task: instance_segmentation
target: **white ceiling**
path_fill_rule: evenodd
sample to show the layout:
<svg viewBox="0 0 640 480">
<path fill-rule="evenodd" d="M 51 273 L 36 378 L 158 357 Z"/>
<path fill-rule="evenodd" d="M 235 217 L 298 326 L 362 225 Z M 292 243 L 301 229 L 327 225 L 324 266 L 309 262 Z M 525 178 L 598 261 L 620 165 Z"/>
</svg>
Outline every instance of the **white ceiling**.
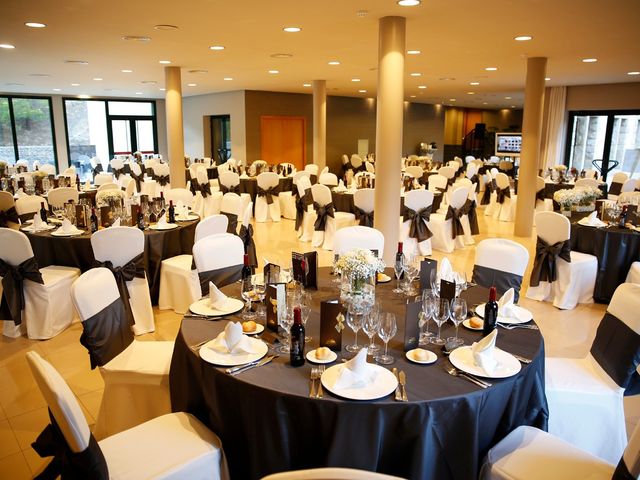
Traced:
<svg viewBox="0 0 640 480">
<path fill-rule="evenodd" d="M 428 103 L 444 103 L 483 108 L 522 106 L 527 56 L 548 56 L 548 85 L 576 85 L 640 81 L 640 76 L 626 75 L 630 71 L 640 71 L 640 2 L 636 0 L 477 0 L 471 1 L 425 0 L 417 7 L 399 7 L 394 0 L 297 0 L 195 0 L 180 2 L 165 0 L 64 0 L 57 2 L 41 0 L 3 0 L 0 22 L 0 43 L 14 44 L 15 50 L 0 49 L 0 92 L 163 98 L 164 68 L 157 61 L 166 59 L 183 68 L 183 93 L 189 95 L 245 89 L 293 92 L 311 92 L 302 85 L 315 79 L 326 79 L 329 95 L 368 96 L 376 95 L 378 19 L 389 14 L 407 17 L 407 49 L 421 49 L 421 55 L 406 55 L 405 99 Z M 150 42 L 123 41 L 123 35 L 150 36 Z M 23 24 L 29 20 L 48 24 L 44 29 L 28 28 Z M 178 25 L 178 30 L 164 31 L 153 28 L 158 24 Z M 301 26 L 300 33 L 284 33 L 284 26 Z M 533 35 L 533 41 L 515 42 L 514 36 Z M 67 65 L 64 60 L 86 60 L 88 65 Z M 275 53 L 293 54 L 289 59 L 270 58 Z M 210 51 L 209 45 L 225 45 L 225 51 Z M 586 57 L 598 57 L 598 63 L 582 63 Z M 340 60 L 341 66 L 328 66 L 330 60 Z M 484 71 L 489 66 L 499 67 L 495 72 Z M 411 72 L 423 73 L 420 78 L 410 77 Z M 276 75 L 267 73 L 271 68 L 281 71 Z M 192 70 L 206 70 L 206 73 L 188 73 Z M 121 69 L 131 69 L 134 73 L 122 73 Z"/>
</svg>

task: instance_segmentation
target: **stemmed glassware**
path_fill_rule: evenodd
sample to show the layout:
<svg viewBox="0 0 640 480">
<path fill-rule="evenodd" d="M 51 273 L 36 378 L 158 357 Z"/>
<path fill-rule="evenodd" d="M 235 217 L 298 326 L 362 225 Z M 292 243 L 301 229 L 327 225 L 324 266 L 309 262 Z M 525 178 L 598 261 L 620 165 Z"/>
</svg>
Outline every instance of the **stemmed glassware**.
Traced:
<svg viewBox="0 0 640 480">
<path fill-rule="evenodd" d="M 392 291 L 397 294 L 402 294 L 402 289 L 400 286 L 400 278 L 404 272 L 405 264 L 405 259 L 403 255 L 401 258 L 396 260 L 394 264 L 394 272 L 396 280 L 396 288 Z"/>
<path fill-rule="evenodd" d="M 439 294 L 440 286 L 440 278 L 439 278 L 437 270 L 435 268 L 431 270 L 430 275 L 430 283 L 432 290 L 436 296 Z"/>
<path fill-rule="evenodd" d="M 266 285 L 264 279 L 262 275 L 254 277 L 253 285 L 253 289 L 255 297 L 259 302 L 258 307 L 257 317 L 261 320 L 266 320 L 266 309 L 263 304 L 266 294 Z"/>
<path fill-rule="evenodd" d="M 413 283 L 419 274 L 420 262 L 418 255 L 412 257 L 409 261 L 405 262 L 404 268 L 404 272 L 407 278 L 407 295 L 410 296 L 415 295 L 416 293 L 413 287 Z"/>
<path fill-rule="evenodd" d="M 311 295 L 307 292 L 301 290 L 299 297 L 299 306 L 301 310 L 301 318 L 303 325 L 305 328 L 305 342 L 311 342 L 312 337 L 306 334 L 306 327 L 309 316 L 311 312 Z"/>
<path fill-rule="evenodd" d="M 448 300 L 440 297 L 436 297 L 435 300 L 433 315 L 434 320 L 438 326 L 438 330 L 436 338 L 431 341 L 437 345 L 442 345 L 446 343 L 441 337 L 441 327 L 448 319 L 450 315 L 449 302 Z"/>
<path fill-rule="evenodd" d="M 370 313 L 364 317 L 363 326 L 363 330 L 369 339 L 368 354 L 372 355 L 376 353 L 380 350 L 379 346 L 375 344 L 375 336 L 379 329 L 380 325 L 380 315 L 377 306 L 372 309 Z"/>
<path fill-rule="evenodd" d="M 290 330 L 293 323 L 293 302 L 287 302 L 286 308 L 284 308 L 283 312 L 279 316 L 279 323 L 280 327 L 284 330 L 285 335 L 285 339 L 277 349 L 277 352 L 281 354 L 286 354 L 290 353 Z"/>
<path fill-rule="evenodd" d="M 452 321 L 455 326 L 456 332 L 455 339 L 448 338 L 446 343 L 451 343 L 457 347 L 463 345 L 464 341 L 458 337 L 458 329 L 460 324 L 466 319 L 467 315 L 467 304 L 465 300 L 461 298 L 456 298 L 452 300 L 450 310 L 450 317 Z"/>
<path fill-rule="evenodd" d="M 255 298 L 254 285 L 253 280 L 253 276 L 247 276 L 241 283 L 241 295 L 245 302 L 245 309 L 242 314 L 242 319 L 246 321 L 249 320 L 253 320 L 256 316 L 254 312 L 251 311 L 251 303 Z"/>
<path fill-rule="evenodd" d="M 380 364 L 386 365 L 391 364 L 395 361 L 394 357 L 388 354 L 388 343 L 390 339 L 394 337 L 397 332 L 396 318 L 394 313 L 385 312 L 381 314 L 380 325 L 378 332 L 379 336 L 385 345 L 384 354 L 375 357 L 376 361 Z"/>
<path fill-rule="evenodd" d="M 422 309 L 420 313 L 419 325 L 420 329 L 419 340 L 419 345 L 424 346 L 430 343 L 434 335 L 434 334 L 429 331 L 429 321 L 433 315 L 435 307 L 435 300 L 436 298 L 432 290 L 426 289 L 422 291 Z M 426 330 L 422 329 L 426 326 Z"/>
<path fill-rule="evenodd" d="M 354 308 L 354 303 L 350 302 L 348 308 L 347 323 L 355 335 L 355 343 L 351 345 L 346 345 L 345 349 L 351 353 L 355 353 L 359 351 L 361 347 L 358 344 L 358 333 L 363 323 L 363 313 L 357 313 L 358 311 L 357 307 Z"/>
</svg>

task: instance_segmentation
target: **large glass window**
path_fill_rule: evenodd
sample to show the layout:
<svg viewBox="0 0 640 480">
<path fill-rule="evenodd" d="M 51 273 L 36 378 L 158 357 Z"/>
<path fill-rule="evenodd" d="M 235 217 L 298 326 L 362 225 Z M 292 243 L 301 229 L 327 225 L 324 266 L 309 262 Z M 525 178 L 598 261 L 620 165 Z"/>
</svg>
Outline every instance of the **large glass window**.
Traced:
<svg viewBox="0 0 640 480">
<path fill-rule="evenodd" d="M 16 97 L 6 96 L 0 98 L 0 160 L 6 161 L 11 164 L 18 160 L 25 160 L 32 164 L 37 161 L 41 164 L 57 165 L 54 138 L 54 130 L 52 116 L 51 98 L 37 97 Z"/>
<path fill-rule="evenodd" d="M 109 158 L 109 147 L 106 118 L 106 109 L 104 101 L 80 100 L 65 100 L 65 108 L 70 164 L 74 166 L 82 181 L 91 178 L 92 169 L 90 163 L 90 158 L 97 157 L 106 163 Z"/>
</svg>

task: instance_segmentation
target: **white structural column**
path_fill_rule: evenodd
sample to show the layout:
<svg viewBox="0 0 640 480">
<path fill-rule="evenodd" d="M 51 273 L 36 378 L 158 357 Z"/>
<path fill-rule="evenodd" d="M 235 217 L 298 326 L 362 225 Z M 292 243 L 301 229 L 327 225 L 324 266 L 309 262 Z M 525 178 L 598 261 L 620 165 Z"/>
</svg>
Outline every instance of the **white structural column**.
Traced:
<svg viewBox="0 0 640 480">
<path fill-rule="evenodd" d="M 536 181 L 540 152 L 544 103 L 545 81 L 547 57 L 533 57 L 527 59 L 527 71 L 525 89 L 525 98 L 523 116 L 522 145 L 519 170 L 516 216 L 514 234 L 521 237 L 528 237 L 532 234 L 533 218 L 535 207 Z"/>
<path fill-rule="evenodd" d="M 319 166 L 320 171 L 326 166 L 326 80 L 313 80 L 313 163 Z"/>
<path fill-rule="evenodd" d="M 376 169 L 374 226 L 384 234 L 385 240 L 383 259 L 389 265 L 393 264 L 399 235 L 399 215 L 400 211 L 402 142 L 403 138 L 404 64 L 406 20 L 402 17 L 382 17 L 379 22 L 379 50 L 376 131 Z"/>
<path fill-rule="evenodd" d="M 166 97 L 165 102 L 167 133 L 167 148 L 169 159 L 171 186 L 173 188 L 184 188 L 186 184 L 185 168 L 184 161 L 184 141 L 181 82 L 181 72 L 180 67 L 173 66 L 169 67 L 165 67 L 165 79 Z"/>
</svg>

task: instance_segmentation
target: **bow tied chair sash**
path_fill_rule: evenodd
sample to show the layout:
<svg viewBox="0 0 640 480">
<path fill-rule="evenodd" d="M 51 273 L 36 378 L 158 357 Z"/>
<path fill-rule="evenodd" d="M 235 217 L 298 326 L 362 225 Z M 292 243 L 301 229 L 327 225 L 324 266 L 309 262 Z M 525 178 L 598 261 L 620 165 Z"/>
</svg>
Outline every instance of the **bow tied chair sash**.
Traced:
<svg viewBox="0 0 640 480">
<path fill-rule="evenodd" d="M 505 198 L 510 198 L 511 196 L 510 191 L 510 187 L 508 186 L 503 189 L 496 188 L 497 195 L 496 199 L 497 203 L 502 204 L 504 203 Z"/>
<path fill-rule="evenodd" d="M 347 162 L 342 164 L 342 169 L 345 174 L 350 170 L 355 171 L 355 167 L 352 165 L 350 161 Z"/>
<path fill-rule="evenodd" d="M 519 302 L 519 294 L 521 287 L 523 277 L 517 274 L 475 264 L 472 275 L 472 282 L 484 287 L 489 288 L 495 285 L 498 295 L 502 295 L 512 287 L 514 290 L 514 303 Z"/>
<path fill-rule="evenodd" d="M 149 167 L 145 168 L 144 167 L 143 165 L 143 171 L 148 177 L 153 178 L 154 174 L 153 168 Z"/>
<path fill-rule="evenodd" d="M 448 208 L 445 218 L 447 220 L 451 219 L 452 231 L 451 238 L 454 239 L 460 235 L 464 235 L 464 232 L 461 221 L 461 217 L 465 215 L 464 206 L 459 209 L 456 209 L 450 205 Z"/>
<path fill-rule="evenodd" d="M 120 168 L 112 168 L 112 173 L 113 173 L 115 178 L 119 180 L 121 175 L 123 175 L 126 173 L 124 167 Z"/>
<path fill-rule="evenodd" d="M 461 208 L 461 215 L 467 215 L 471 232 L 471 235 L 479 235 L 479 227 L 476 208 L 477 206 L 476 201 L 471 199 L 467 199 L 465 203 Z"/>
<path fill-rule="evenodd" d="M 410 221 L 409 232 L 409 237 L 416 239 L 419 243 L 430 239 L 433 235 L 428 227 L 427 223 L 430 219 L 430 215 L 432 211 L 432 205 L 418 210 L 417 211 L 405 206 L 403 212 L 403 222 Z"/>
<path fill-rule="evenodd" d="M 130 296 L 126 283 L 136 278 L 145 278 L 144 255 L 142 252 L 124 265 L 120 267 L 114 267 L 111 261 L 100 262 L 96 261 L 96 267 L 104 267 L 110 270 L 113 274 L 115 278 L 121 298 L 122 298 L 129 325 L 134 325 L 135 322 L 130 303 Z"/>
<path fill-rule="evenodd" d="M 475 174 L 470 178 L 469 179 L 471 182 L 476 184 L 476 192 L 480 191 L 479 190 L 479 178 L 478 174 Z"/>
<path fill-rule="evenodd" d="M 220 189 L 223 194 L 223 195 L 227 193 L 233 193 L 240 194 L 240 188 L 239 184 L 232 186 L 228 186 L 221 184 L 220 185 Z"/>
<path fill-rule="evenodd" d="M 99 162 L 92 170 L 92 174 L 95 179 L 95 176 L 103 172 L 103 168 L 101 164 Z"/>
<path fill-rule="evenodd" d="M 170 180 L 170 175 L 155 175 L 154 178 L 161 186 L 165 186 L 169 184 Z"/>
<path fill-rule="evenodd" d="M 241 276 L 243 265 L 239 264 L 203 272 L 198 272 L 202 295 L 205 296 L 209 294 L 209 282 L 214 283 L 219 288 L 233 283 L 241 279 Z"/>
<path fill-rule="evenodd" d="M 131 170 L 130 175 L 135 182 L 137 191 L 140 192 L 142 191 L 141 185 L 144 178 L 144 173 L 141 172 L 138 176 L 132 171 Z"/>
<path fill-rule="evenodd" d="M 551 245 L 548 244 L 538 236 L 536 246 L 536 251 L 534 263 L 530 279 L 530 285 L 536 287 L 541 281 L 554 282 L 557 278 L 557 261 L 558 257 L 570 263 L 571 259 L 570 252 L 571 254 L 570 240 L 561 241 Z"/>
<path fill-rule="evenodd" d="M 256 248 L 255 243 L 253 238 L 254 230 L 252 225 L 250 223 L 247 227 L 243 224 L 240 228 L 238 235 L 242 240 L 244 245 L 245 252 L 249 257 L 249 265 L 252 267 L 258 267 Z"/>
<path fill-rule="evenodd" d="M 59 478 L 68 479 L 82 479 L 109 480 L 109 474 L 106 460 L 100 447 L 91 432 L 90 434 L 88 447 L 80 453 L 73 452 L 68 445 L 53 415 L 49 409 L 50 423 L 39 435 L 31 445 L 38 455 L 42 458 L 53 457 L 44 470 L 34 478 L 41 480 L 47 480 Z"/>
<path fill-rule="evenodd" d="M 374 211 L 369 212 L 363 211 L 365 210 L 358 208 L 360 207 L 355 207 L 355 216 L 358 221 L 360 226 L 373 227 L 374 223 Z"/>
<path fill-rule="evenodd" d="M 274 203 L 274 201 L 273 197 L 278 195 L 279 191 L 279 190 L 278 186 L 270 187 L 266 189 L 264 189 L 259 186 L 257 188 L 257 196 L 260 197 L 266 197 L 267 204 L 270 205 Z"/>
<path fill-rule="evenodd" d="M 612 182 L 610 187 L 608 191 L 609 194 L 614 195 L 620 195 L 623 184 L 618 182 Z"/>
<path fill-rule="evenodd" d="M 13 266 L 0 259 L 0 276 L 2 280 L 3 293 L 0 302 L 0 319 L 7 320 L 12 319 L 15 325 L 20 325 L 22 321 L 22 311 L 25 307 L 24 288 L 24 281 L 29 280 L 41 284 L 45 284 L 38 267 L 35 257 L 32 257 L 15 266 Z"/>
<path fill-rule="evenodd" d="M 481 205 L 486 205 L 490 204 L 491 199 L 491 195 L 494 190 L 494 181 L 492 180 L 491 182 L 487 182 L 485 185 L 485 189 L 483 195 L 481 199 Z"/>
<path fill-rule="evenodd" d="M 455 176 L 454 176 L 450 178 L 447 178 L 447 185 L 448 187 L 453 185 L 455 182 Z"/>
<path fill-rule="evenodd" d="M 9 222 L 15 223 L 19 223 L 19 217 L 14 207 L 11 207 L 5 211 L 6 210 L 0 210 L 0 227 L 8 227 Z"/>
<path fill-rule="evenodd" d="M 199 191 L 201 192 L 203 198 L 207 198 L 207 197 L 212 195 L 211 186 L 209 182 L 208 181 L 203 183 L 198 184 Z"/>
<path fill-rule="evenodd" d="M 299 230 L 303 224 L 304 214 L 306 212 L 309 205 L 313 204 L 313 202 L 310 189 L 308 189 L 302 197 L 296 196 L 295 202 L 296 208 L 295 231 Z"/>
<path fill-rule="evenodd" d="M 545 191 L 545 190 L 543 187 L 542 189 L 537 191 L 536 194 L 536 200 L 539 200 L 544 202 L 546 198 Z"/>
<path fill-rule="evenodd" d="M 237 230 L 238 216 L 235 214 L 228 212 L 221 211 L 220 214 L 225 215 L 228 219 L 227 233 L 236 234 Z"/>
<path fill-rule="evenodd" d="M 190 181 L 189 190 L 190 188 L 191 193 L 195 196 L 198 191 L 200 191 L 200 186 L 197 179 L 196 178 L 192 178 Z"/>
<path fill-rule="evenodd" d="M 327 223 L 329 217 L 334 218 L 335 216 L 335 211 L 333 203 L 328 203 L 323 206 L 321 206 L 316 202 L 313 203 L 317 216 L 314 226 L 314 231 L 325 231 Z"/>
</svg>

